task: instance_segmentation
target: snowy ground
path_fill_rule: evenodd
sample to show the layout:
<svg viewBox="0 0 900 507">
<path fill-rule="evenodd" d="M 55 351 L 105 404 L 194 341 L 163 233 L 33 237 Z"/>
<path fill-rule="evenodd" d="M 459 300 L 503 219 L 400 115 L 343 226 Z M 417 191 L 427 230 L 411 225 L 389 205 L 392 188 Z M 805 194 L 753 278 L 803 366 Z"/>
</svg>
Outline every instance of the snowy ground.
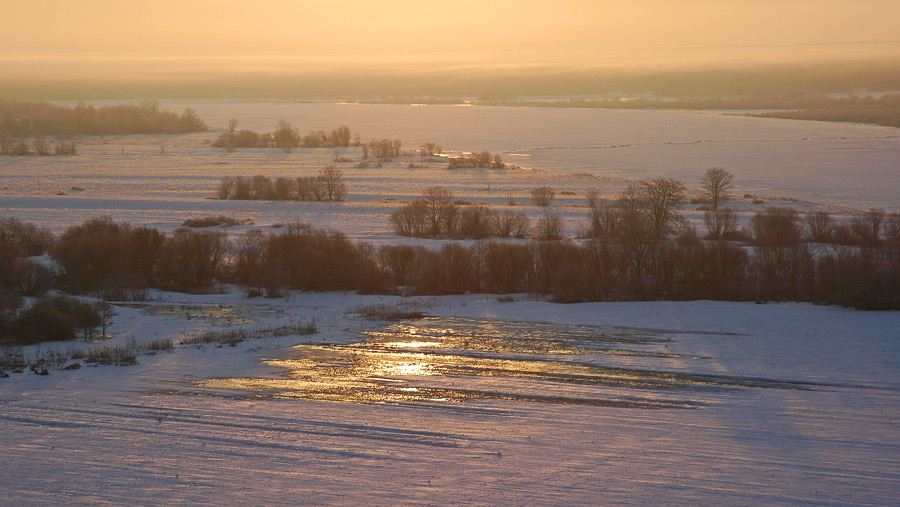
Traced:
<svg viewBox="0 0 900 507">
<path fill-rule="evenodd" d="M 519 165 L 572 173 L 585 173 L 601 177 L 622 178 L 675 177 L 695 186 L 708 167 L 723 167 L 735 173 L 739 195 L 750 193 L 767 197 L 784 196 L 865 210 L 878 207 L 900 211 L 900 132 L 896 128 L 845 123 L 753 118 L 716 111 L 574 109 L 462 106 L 414 106 L 225 100 L 224 99 L 164 101 L 161 107 L 179 112 L 190 106 L 212 127 L 223 129 L 231 117 L 240 120 L 239 128 L 271 132 L 279 118 L 288 120 L 304 134 L 312 130 L 329 130 L 345 124 L 365 140 L 376 138 L 400 138 L 406 147 L 416 148 L 423 142 L 437 142 L 447 151 L 490 150 Z"/>
<path fill-rule="evenodd" d="M 75 342 L 24 348 L 24 358 L 172 339 L 174 351 L 138 356 L 139 365 L 51 369 L 46 377 L 24 370 L 0 381 L 0 505 L 157 504 L 555 504 L 896 504 L 900 481 L 900 312 L 863 312 L 815 305 L 695 302 L 551 304 L 523 294 L 508 303 L 489 295 L 419 298 L 294 293 L 280 300 L 248 299 L 235 287 L 204 296 L 151 292 L 147 302 L 118 304 L 109 337 L 96 343 Z M 225 214 L 254 222 L 229 229 L 229 234 L 301 220 L 380 245 L 408 241 L 437 246 L 439 241 L 398 239 L 387 223 L 388 213 L 432 184 L 446 185 L 461 199 L 502 207 L 510 194 L 532 219 L 543 211 L 526 203 L 530 188 L 551 185 L 570 236 L 585 218 L 584 191 L 597 185 L 612 198 L 630 177 L 685 176 L 691 157 L 698 157 L 696 180 L 706 166 L 746 167 L 737 180 L 784 182 L 787 187 L 758 185 L 766 202 L 731 201 L 744 215 L 773 204 L 841 212 L 844 206 L 897 208 L 894 131 L 870 127 L 657 112 L 608 112 L 375 106 L 215 103 L 199 115 L 212 121 L 238 116 L 242 127 L 267 130 L 282 116 L 303 130 L 349 125 L 367 137 L 401 137 L 409 147 L 432 140 L 454 150 L 491 149 L 527 169 L 447 171 L 443 162 L 406 158 L 381 167 L 355 167 L 360 154 L 346 150 L 353 162 L 341 164 L 351 191 L 344 204 L 208 200 L 222 175 L 310 176 L 335 156 L 331 150 L 239 150 L 231 155 L 207 145 L 217 134 L 81 139 L 77 157 L 0 157 L 0 216 L 14 216 L 60 232 L 97 215 L 172 231 L 186 218 Z M 316 335 L 253 339 L 231 346 L 181 344 L 182 339 L 199 333 L 315 321 Z M 392 323 L 363 320 L 352 309 L 377 303 L 427 313 L 428 318 Z M 839 196 L 823 203 L 776 201 L 817 165 L 826 168 L 807 197 Z M 872 162 L 853 186 L 838 169 Z M 783 162 L 750 177 L 749 169 L 770 159 Z M 650 161 L 683 173 L 649 173 Z M 688 143 L 703 131 L 723 142 Z M 396 121 L 383 124 L 384 111 L 399 111 Z M 690 205 L 684 213 L 696 223 L 701 215 Z M 613 165 L 636 168 L 633 175 L 617 172 Z"/>
<path fill-rule="evenodd" d="M 521 296 L 509 304 L 484 295 L 410 299 L 340 294 L 294 294 L 282 301 L 247 300 L 236 291 L 212 297 L 157 293 L 148 305 L 210 309 L 183 315 L 119 306 L 112 340 L 150 340 L 232 325 L 222 308 L 241 307 L 244 326 L 315 319 L 320 330 L 315 336 L 253 339 L 232 347 L 180 345 L 172 352 L 141 356 L 136 367 L 87 367 L 40 376 L 25 372 L 0 381 L 0 459 L 4 464 L 2 504 L 329 504 L 612 504 L 616 503 L 737 504 L 895 504 L 900 482 L 900 350 L 897 312 L 862 312 L 813 305 L 700 302 L 556 305 Z M 401 362 L 382 359 L 392 345 L 355 351 L 384 367 L 361 378 L 368 396 L 318 400 L 303 374 L 302 359 L 328 371 L 361 361 L 334 356 L 391 325 L 364 320 L 346 311 L 356 305 L 397 303 L 438 318 L 411 321 Z M 581 337 L 619 336 L 591 352 L 510 350 L 497 343 L 513 343 L 514 332 L 493 334 L 493 345 L 478 347 L 466 323 L 476 322 L 480 334 L 521 321 L 546 323 L 523 328 L 564 332 L 582 324 Z M 519 377 L 485 366 L 481 371 L 434 373 L 442 358 L 432 354 L 447 336 L 467 336 L 466 344 L 450 352 L 466 357 L 527 363 L 546 374 Z M 489 397 L 377 399 L 382 393 L 403 391 L 489 393 Z M 641 406 L 646 400 L 683 405 Z"/>
</svg>

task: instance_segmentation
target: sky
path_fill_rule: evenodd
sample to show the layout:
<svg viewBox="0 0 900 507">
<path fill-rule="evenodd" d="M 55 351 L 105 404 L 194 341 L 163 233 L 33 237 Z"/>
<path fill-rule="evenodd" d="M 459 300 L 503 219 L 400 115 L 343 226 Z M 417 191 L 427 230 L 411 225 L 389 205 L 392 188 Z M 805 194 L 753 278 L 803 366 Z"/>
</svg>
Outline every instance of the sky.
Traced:
<svg viewBox="0 0 900 507">
<path fill-rule="evenodd" d="M 536 61 L 553 54 L 593 55 L 621 51 L 641 59 L 670 47 L 690 52 L 760 49 L 774 54 L 797 45 L 824 48 L 835 45 L 874 47 L 900 44 L 897 22 L 900 17 L 900 3 L 895 0 L 632 0 L 628 2 L 595 0 L 503 0 L 487 2 L 483 0 L 351 0 L 320 2 L 290 0 L 137 0 L 34 0 L 26 2 L 3 0 L 0 28 L 0 56 L 9 57 L 71 58 L 75 57 L 142 58 L 220 57 L 261 55 L 269 57 L 365 56 L 372 59 L 433 53 L 482 55 L 526 53 Z"/>
<path fill-rule="evenodd" d="M 132 75 L 160 79 L 203 71 L 280 72 L 358 65 L 399 69 L 417 69 L 430 66 L 579 66 L 619 68 L 682 67 L 745 63 L 900 57 L 900 0 L 631 0 L 627 2 L 600 0 L 337 0 L 331 1 L 247 0 L 0 0 L 0 62 L 7 79 L 22 75 L 42 79 L 77 76 Z"/>
</svg>

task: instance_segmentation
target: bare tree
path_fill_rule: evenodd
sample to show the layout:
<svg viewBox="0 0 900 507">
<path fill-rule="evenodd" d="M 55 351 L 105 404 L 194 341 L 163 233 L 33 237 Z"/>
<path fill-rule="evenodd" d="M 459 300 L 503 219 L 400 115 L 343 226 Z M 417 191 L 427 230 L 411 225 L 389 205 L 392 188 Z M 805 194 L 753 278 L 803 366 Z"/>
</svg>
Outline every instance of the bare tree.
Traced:
<svg viewBox="0 0 900 507">
<path fill-rule="evenodd" d="M 229 133 L 234 133 L 240 121 L 235 118 L 230 118 L 228 122 L 228 126 L 227 129 Z"/>
<path fill-rule="evenodd" d="M 397 234 L 402 236 L 421 237 L 426 236 L 428 228 L 427 220 L 428 210 L 424 200 L 416 200 L 392 212 L 389 219 L 392 227 Z"/>
<path fill-rule="evenodd" d="M 704 224 L 708 234 L 708 238 L 716 240 L 721 239 L 727 239 L 732 236 L 737 232 L 737 214 L 729 208 L 725 208 L 720 210 L 707 210 L 704 214 Z"/>
<path fill-rule="evenodd" d="M 491 217 L 493 235 L 500 237 L 510 237 L 523 238 L 527 236 L 530 228 L 530 222 L 528 218 L 524 213 L 505 210 L 496 214 Z"/>
<path fill-rule="evenodd" d="M 601 199 L 601 191 L 597 188 L 590 188 L 585 195 L 585 200 L 589 209 L 588 222 L 584 235 L 591 238 L 611 237 L 618 233 L 616 229 L 620 219 L 621 210 L 616 202 Z"/>
<path fill-rule="evenodd" d="M 50 155 L 50 150 L 49 145 L 43 137 L 37 137 L 32 141 L 32 145 L 35 151 L 39 155 Z"/>
<path fill-rule="evenodd" d="M 425 189 L 423 193 L 423 200 L 425 204 L 427 212 L 427 219 L 429 230 L 429 234 L 435 236 L 444 233 L 452 233 L 454 229 L 457 211 L 457 207 L 453 202 L 453 195 L 451 191 L 445 187 L 441 186 L 432 186 Z"/>
<path fill-rule="evenodd" d="M 318 180 L 323 183 L 324 192 L 328 197 L 328 199 L 338 201 L 343 199 L 347 192 L 347 187 L 343 180 L 343 173 L 340 169 L 333 165 L 328 165 L 319 171 Z"/>
<path fill-rule="evenodd" d="M 99 324 L 101 328 L 101 338 L 105 338 L 107 334 L 107 329 L 112 323 L 112 318 L 115 314 L 114 309 L 108 300 L 104 298 L 99 302 L 95 304 L 95 310 L 99 317 Z"/>
<path fill-rule="evenodd" d="M 295 181 L 295 188 L 297 199 L 301 201 L 321 201 L 325 192 L 323 186 L 322 181 L 317 178 L 310 176 L 308 177 L 298 177 Z"/>
<path fill-rule="evenodd" d="M 640 213 L 646 209 L 646 200 L 643 185 L 635 183 L 629 183 L 618 196 L 617 201 L 617 207 L 624 213 Z"/>
<path fill-rule="evenodd" d="M 831 216 L 826 211 L 819 211 L 812 213 L 808 213 L 805 218 L 808 236 L 811 241 L 823 243 L 831 240 L 834 222 Z"/>
<path fill-rule="evenodd" d="M 674 230 L 677 225 L 681 223 L 684 219 L 676 212 L 684 202 L 685 198 L 684 192 L 685 188 L 681 181 L 670 178 L 657 178 L 640 181 L 643 189 L 643 198 L 645 205 L 645 212 L 650 219 L 653 230 L 657 237 L 663 237 Z"/>
<path fill-rule="evenodd" d="M 542 187 L 537 187 L 531 190 L 530 195 L 530 200 L 532 205 L 540 207 L 550 207 L 555 196 L 555 192 L 550 186 L 540 186 Z"/>
<path fill-rule="evenodd" d="M 882 209 L 873 209 L 866 212 L 853 218 L 849 224 L 858 244 L 865 246 L 875 246 L 879 244 L 881 239 L 880 237 L 881 229 L 886 217 L 886 212 Z"/>
<path fill-rule="evenodd" d="M 884 219 L 883 229 L 885 241 L 894 244 L 900 244 L 900 212 L 893 212 Z"/>
<path fill-rule="evenodd" d="M 332 130 L 330 137 L 331 144 L 335 147 L 347 147 L 350 145 L 351 137 L 351 131 L 349 127 L 345 126 L 341 126 L 336 129 Z"/>
<path fill-rule="evenodd" d="M 543 241 L 554 241 L 562 239 L 563 223 L 559 216 L 545 211 L 536 224 L 534 233 L 536 239 Z"/>
<path fill-rule="evenodd" d="M 766 211 L 755 213 L 750 222 L 750 227 L 757 245 L 765 247 L 794 245 L 800 242 L 801 236 L 801 228 L 797 211 L 793 209 L 780 207 L 770 207 Z"/>
<path fill-rule="evenodd" d="M 734 177 L 732 173 L 722 168 L 714 167 L 707 170 L 701 180 L 700 183 L 704 193 L 708 197 L 711 202 L 713 209 L 718 209 L 719 201 L 727 199 L 727 192 L 733 188 L 733 183 Z"/>
<path fill-rule="evenodd" d="M 218 199 L 228 199 L 231 194 L 232 188 L 234 187 L 235 181 L 233 178 L 226 176 L 221 179 L 216 191 L 216 195 Z"/>
<path fill-rule="evenodd" d="M 281 118 L 276 124 L 275 139 L 276 145 L 281 148 L 286 153 L 290 153 L 295 147 L 299 146 L 300 137 L 298 131 L 293 127 L 291 123 Z"/>
</svg>

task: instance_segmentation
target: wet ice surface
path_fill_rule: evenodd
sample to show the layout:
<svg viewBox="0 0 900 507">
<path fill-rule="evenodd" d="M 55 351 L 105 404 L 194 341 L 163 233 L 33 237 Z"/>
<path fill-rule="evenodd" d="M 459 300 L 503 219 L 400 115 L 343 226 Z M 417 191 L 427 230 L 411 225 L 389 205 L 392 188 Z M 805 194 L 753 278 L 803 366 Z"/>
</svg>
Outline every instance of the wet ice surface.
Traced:
<svg viewBox="0 0 900 507">
<path fill-rule="evenodd" d="M 496 400 L 604 407 L 651 409 L 699 408 L 710 403 L 719 403 L 740 389 L 771 389 L 812 390 L 855 386 L 798 380 L 702 373 L 705 357 L 667 352 L 668 345 L 682 335 L 724 336 L 723 333 L 685 332 L 635 328 L 587 326 L 461 318 L 428 318 L 399 322 L 363 332 L 364 340 L 344 345 L 298 345 L 265 363 L 284 370 L 284 378 L 220 378 L 187 382 L 190 387 L 158 391 L 162 394 L 205 394 L 264 399 L 299 399 L 353 403 L 428 403 L 437 406 L 473 400 Z"/>
</svg>

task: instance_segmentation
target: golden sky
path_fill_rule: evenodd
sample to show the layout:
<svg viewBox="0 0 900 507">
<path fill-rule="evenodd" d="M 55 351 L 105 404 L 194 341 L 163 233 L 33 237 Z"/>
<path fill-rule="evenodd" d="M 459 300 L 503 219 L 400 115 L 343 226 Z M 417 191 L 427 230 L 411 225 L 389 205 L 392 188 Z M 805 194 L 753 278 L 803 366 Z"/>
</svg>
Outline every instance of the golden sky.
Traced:
<svg viewBox="0 0 900 507">
<path fill-rule="evenodd" d="M 63 62 L 74 60 L 188 61 L 263 68 L 276 67 L 286 59 L 322 63 L 358 59 L 377 64 L 443 59 L 464 62 L 508 62 L 513 64 L 580 63 L 620 65 L 711 60 L 774 59 L 817 57 L 900 56 L 900 0 L 538 0 L 250 0 L 0 0 L 0 62 Z"/>
</svg>

